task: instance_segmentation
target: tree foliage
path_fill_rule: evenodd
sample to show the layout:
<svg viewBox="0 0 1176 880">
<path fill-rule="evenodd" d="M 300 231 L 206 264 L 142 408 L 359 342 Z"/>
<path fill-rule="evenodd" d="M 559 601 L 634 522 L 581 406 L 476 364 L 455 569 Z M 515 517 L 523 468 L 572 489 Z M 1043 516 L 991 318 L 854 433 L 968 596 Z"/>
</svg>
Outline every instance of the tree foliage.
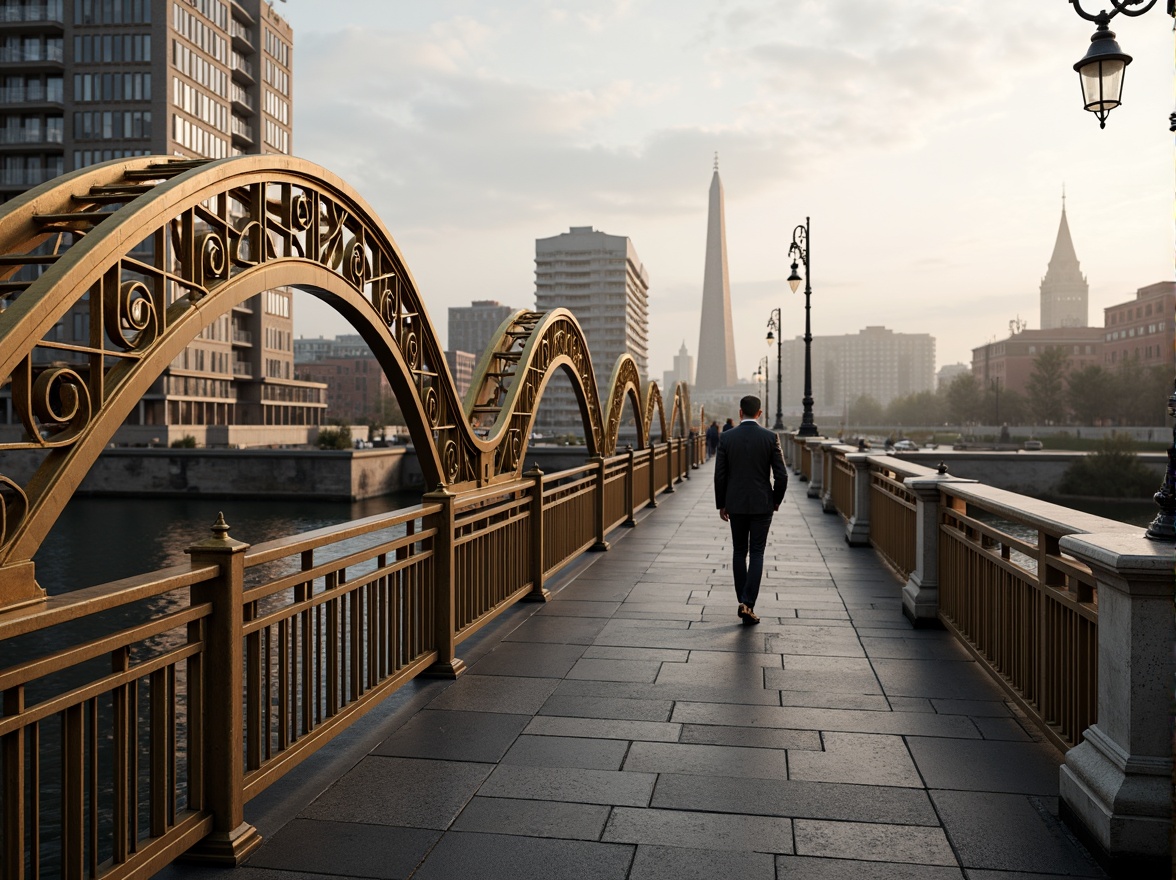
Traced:
<svg viewBox="0 0 1176 880">
<path fill-rule="evenodd" d="M 1101 441 L 1097 451 L 1076 460 L 1069 465 L 1063 476 L 1058 488 L 1063 494 L 1072 495 L 1111 498 L 1130 498 L 1145 499 L 1153 494 L 1159 484 L 1157 478 L 1142 462 L 1136 453 L 1130 435 L 1115 433 Z"/>
<path fill-rule="evenodd" d="M 1069 356 L 1063 348 L 1055 346 L 1046 349 L 1035 358 L 1033 369 L 1027 384 L 1027 393 L 1030 411 L 1038 424 L 1060 424 L 1065 422 L 1067 411 L 1065 392 L 1066 388 L 1065 381 L 1069 366 Z"/>
<path fill-rule="evenodd" d="M 869 395 L 863 394 L 850 404 L 848 412 L 849 421 L 852 425 L 861 426 L 877 426 L 885 423 L 886 417 L 884 408 L 876 399 Z"/>
<path fill-rule="evenodd" d="M 983 416 L 983 397 L 978 379 L 971 372 L 956 377 L 948 388 L 946 393 L 948 421 L 954 424 L 963 424 L 981 421 Z"/>
<path fill-rule="evenodd" d="M 317 437 L 317 444 L 320 449 L 345 450 L 352 448 L 352 435 L 349 425 L 338 425 L 331 427 L 323 427 L 319 429 Z"/>
</svg>

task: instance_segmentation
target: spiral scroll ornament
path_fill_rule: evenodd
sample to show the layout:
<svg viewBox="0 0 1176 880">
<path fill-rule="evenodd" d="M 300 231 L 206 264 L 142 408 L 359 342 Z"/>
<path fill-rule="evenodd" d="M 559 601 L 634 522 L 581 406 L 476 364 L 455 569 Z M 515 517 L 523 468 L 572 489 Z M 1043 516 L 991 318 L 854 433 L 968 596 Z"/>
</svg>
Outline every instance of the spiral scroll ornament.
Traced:
<svg viewBox="0 0 1176 880">
<path fill-rule="evenodd" d="M 154 300 L 148 287 L 141 281 L 127 281 L 119 285 L 114 301 L 104 303 L 103 320 L 107 335 L 113 344 L 124 351 L 144 351 L 156 341 L 160 332 L 160 317 Z"/>
<path fill-rule="evenodd" d="M 40 447 L 53 448 L 70 445 L 89 423 L 92 415 L 91 398 L 85 382 L 77 372 L 67 367 L 56 367 L 42 371 L 32 384 L 31 394 L 27 394 L 25 383 L 13 383 L 14 402 L 27 433 Z"/>
<path fill-rule="evenodd" d="M 340 270 L 344 278 L 356 287 L 363 287 L 368 275 L 368 261 L 366 248 L 362 242 L 357 239 L 352 239 L 345 248 L 344 256 Z"/>
<path fill-rule="evenodd" d="M 200 237 L 198 247 L 198 255 L 203 280 L 206 286 L 211 280 L 222 280 L 226 277 L 227 267 L 227 253 L 223 238 L 217 232 L 208 232 Z"/>
<path fill-rule="evenodd" d="M 24 518 L 28 508 L 28 498 L 22 488 L 10 479 L 0 475 L 0 546 L 6 543 L 14 530 Z"/>
<path fill-rule="evenodd" d="M 310 228 L 313 218 L 313 209 L 309 198 L 303 193 L 299 192 L 294 194 L 290 200 L 290 215 L 288 219 L 288 224 L 292 230 L 300 232 L 305 231 Z"/>
</svg>

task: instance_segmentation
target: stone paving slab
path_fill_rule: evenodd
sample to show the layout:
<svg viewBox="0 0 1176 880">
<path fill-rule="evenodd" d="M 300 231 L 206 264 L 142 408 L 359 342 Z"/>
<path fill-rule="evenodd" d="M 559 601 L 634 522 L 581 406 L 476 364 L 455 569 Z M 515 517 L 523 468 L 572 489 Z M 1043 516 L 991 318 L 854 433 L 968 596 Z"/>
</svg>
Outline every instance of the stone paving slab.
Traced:
<svg viewBox="0 0 1176 880">
<path fill-rule="evenodd" d="M 710 464 L 638 517 L 638 527 L 614 531 L 608 553 L 590 554 L 550 584 L 553 599 L 544 605 L 515 607 L 461 648 L 470 670 L 454 683 L 419 680 L 403 688 L 403 709 L 391 712 L 375 738 L 326 787 L 297 786 L 301 766 L 281 782 L 303 800 L 281 805 L 286 824 L 265 825 L 267 842 L 233 877 L 239 880 L 328 880 L 332 877 L 636 880 L 783 880 L 1013 880 L 1018 877 L 1105 876 L 1057 817 L 1058 767 L 1062 759 L 955 640 L 943 631 L 913 630 L 901 613 L 901 588 L 868 548 L 849 548 L 840 517 L 825 515 L 797 481 L 771 526 L 758 627 L 737 620 L 730 571 L 730 534 L 714 512 Z M 230 874 L 173 865 L 158 880 L 205 880 Z"/>
</svg>

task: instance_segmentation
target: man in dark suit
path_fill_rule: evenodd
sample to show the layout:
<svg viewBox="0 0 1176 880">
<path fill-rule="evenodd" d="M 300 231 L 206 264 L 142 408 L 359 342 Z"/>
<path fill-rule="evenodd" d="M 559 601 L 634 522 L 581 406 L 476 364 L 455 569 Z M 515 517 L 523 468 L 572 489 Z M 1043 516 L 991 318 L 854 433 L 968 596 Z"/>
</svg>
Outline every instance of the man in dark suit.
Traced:
<svg viewBox="0 0 1176 880">
<path fill-rule="evenodd" d="M 784 497 L 787 484 L 787 474 L 779 441 L 775 433 L 759 426 L 758 420 L 762 412 L 759 397 L 748 395 L 740 401 L 741 422 L 737 428 L 721 433 L 714 474 L 716 502 L 722 520 L 730 523 L 734 547 L 733 552 L 734 584 L 739 604 L 737 613 L 745 625 L 759 623 L 753 608 L 758 596 L 768 533 L 773 515 Z"/>
</svg>

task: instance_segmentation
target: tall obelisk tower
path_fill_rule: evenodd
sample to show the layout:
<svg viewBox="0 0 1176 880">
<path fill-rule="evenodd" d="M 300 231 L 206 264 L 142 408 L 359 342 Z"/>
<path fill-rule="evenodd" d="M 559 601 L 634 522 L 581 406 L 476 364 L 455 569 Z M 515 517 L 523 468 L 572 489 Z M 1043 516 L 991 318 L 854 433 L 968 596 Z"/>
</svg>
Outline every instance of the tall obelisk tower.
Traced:
<svg viewBox="0 0 1176 880">
<path fill-rule="evenodd" d="M 708 224 L 697 369 L 695 386 L 700 392 L 733 386 L 737 381 L 737 373 L 732 321 L 725 236 L 724 193 L 718 170 L 718 157 L 716 152 L 713 174 L 709 192 Z"/>
</svg>

